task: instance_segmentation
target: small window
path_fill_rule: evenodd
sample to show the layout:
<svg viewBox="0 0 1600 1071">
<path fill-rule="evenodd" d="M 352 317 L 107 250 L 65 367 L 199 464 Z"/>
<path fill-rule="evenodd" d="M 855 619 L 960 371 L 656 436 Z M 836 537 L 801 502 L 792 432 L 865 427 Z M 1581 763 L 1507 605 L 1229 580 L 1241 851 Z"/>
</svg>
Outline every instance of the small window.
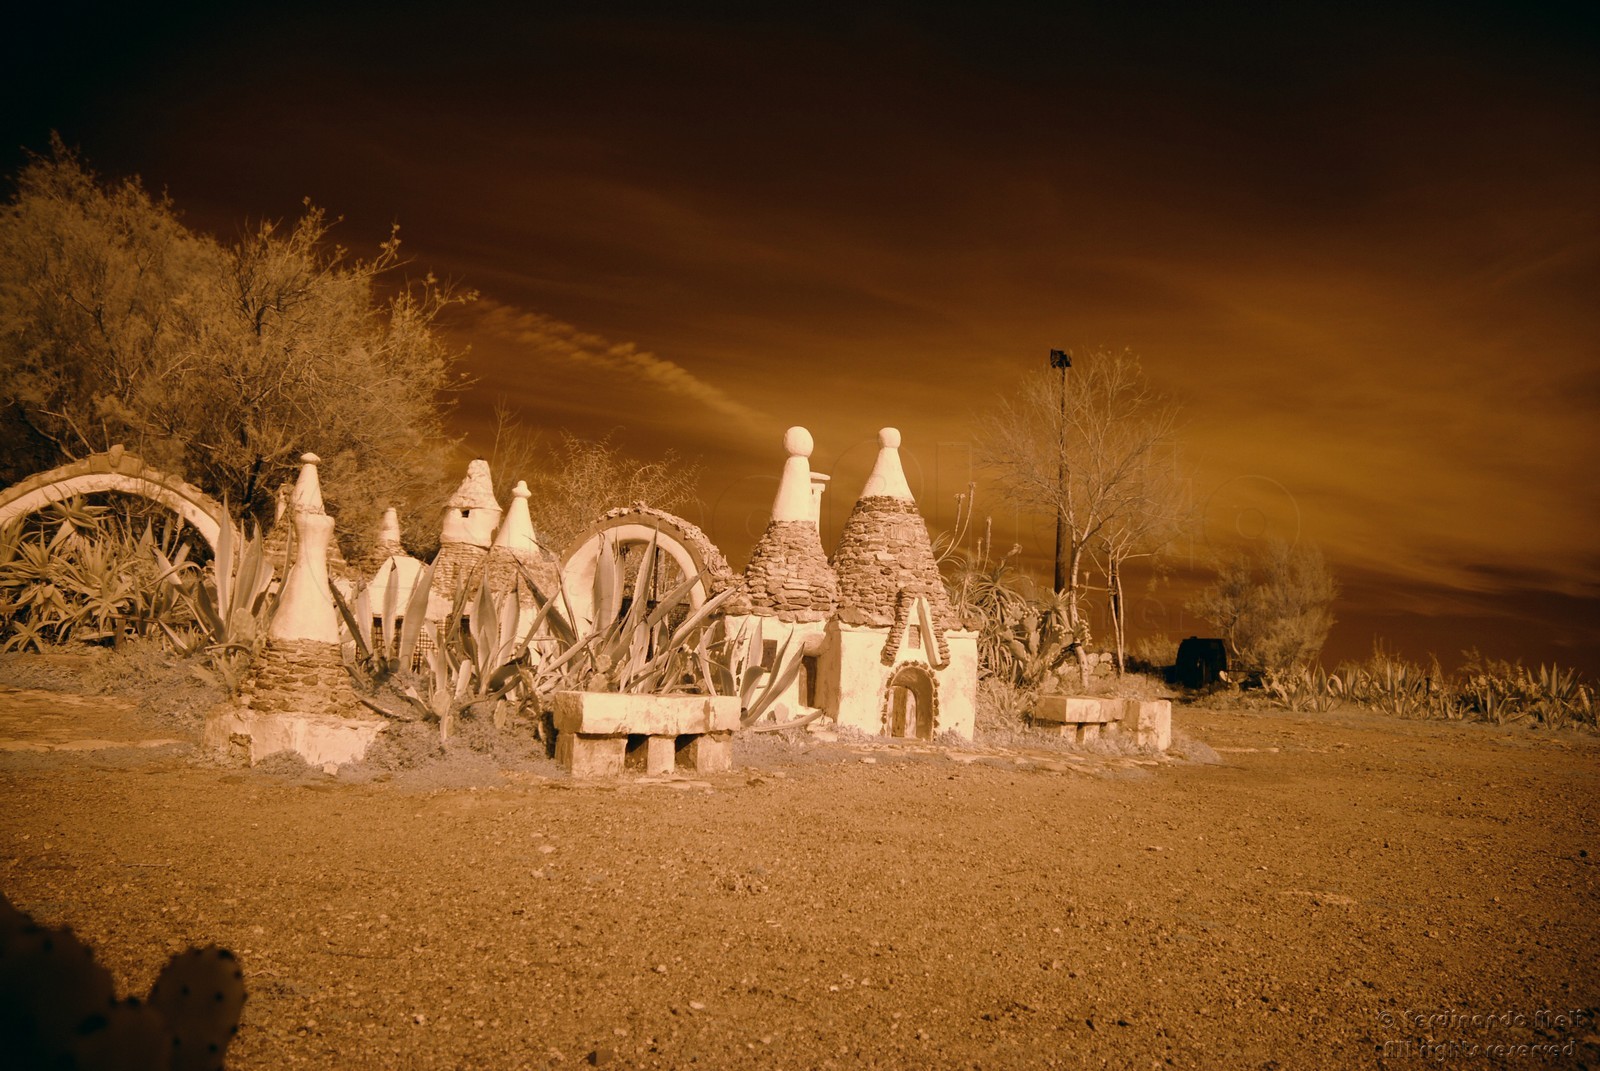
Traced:
<svg viewBox="0 0 1600 1071">
<path fill-rule="evenodd" d="M 922 634 L 920 626 L 916 625 L 908 625 L 906 645 L 909 649 L 922 649 Z"/>
<path fill-rule="evenodd" d="M 460 514 L 462 518 L 470 518 L 470 509 L 466 508 L 460 509 Z"/>
<path fill-rule="evenodd" d="M 769 639 L 763 642 L 763 651 L 761 667 L 768 671 L 773 671 L 776 667 L 778 641 Z"/>
</svg>

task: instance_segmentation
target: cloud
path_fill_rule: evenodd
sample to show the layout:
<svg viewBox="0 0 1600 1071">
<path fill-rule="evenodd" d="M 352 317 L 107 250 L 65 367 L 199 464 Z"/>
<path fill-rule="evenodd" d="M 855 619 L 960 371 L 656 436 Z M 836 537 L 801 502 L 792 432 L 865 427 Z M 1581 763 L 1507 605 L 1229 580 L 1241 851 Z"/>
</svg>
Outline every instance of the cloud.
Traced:
<svg viewBox="0 0 1600 1071">
<path fill-rule="evenodd" d="M 547 315 L 518 308 L 491 298 L 481 298 L 471 308 L 471 334 L 513 344 L 532 365 L 586 370 L 625 377 L 635 384 L 664 396 L 664 400 L 687 401 L 734 423 L 740 431 L 761 432 L 771 428 L 774 421 L 764 413 L 744 403 L 679 364 L 628 342 L 617 342 Z"/>
</svg>

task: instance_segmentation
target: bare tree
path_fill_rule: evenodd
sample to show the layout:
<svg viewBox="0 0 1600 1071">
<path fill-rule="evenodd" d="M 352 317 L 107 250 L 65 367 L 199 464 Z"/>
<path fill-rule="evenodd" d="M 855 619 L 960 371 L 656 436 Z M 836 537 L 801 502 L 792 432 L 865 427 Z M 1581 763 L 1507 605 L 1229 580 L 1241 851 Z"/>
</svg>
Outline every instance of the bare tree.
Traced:
<svg viewBox="0 0 1600 1071">
<path fill-rule="evenodd" d="M 1083 602 L 1088 567 L 1094 553 L 1100 552 L 1118 587 L 1117 620 L 1122 620 L 1119 565 L 1157 540 L 1181 511 L 1177 482 L 1158 477 L 1157 451 L 1171 442 L 1177 423 L 1177 408 L 1148 385 L 1136 354 L 1101 350 L 1076 359 L 1071 368 L 1041 369 L 1027 376 L 1014 394 L 1003 399 L 979 424 L 979 456 L 994 473 L 998 490 L 1017 508 L 1055 518 L 1060 536 L 1056 562 L 1058 593 L 1069 632 L 1079 645 L 1079 659 L 1089 638 Z"/>
<path fill-rule="evenodd" d="M 526 480 L 530 490 L 529 507 L 541 545 L 559 554 L 569 549 L 572 542 L 609 509 L 640 503 L 668 511 L 681 511 L 696 502 L 700 471 L 698 463 L 683 459 L 670 449 L 657 460 L 642 461 L 625 453 L 609 435 L 599 440 L 585 439 L 562 430 L 555 438 L 521 423 L 504 397 L 495 405 L 495 431 L 489 461 L 496 483 L 496 495 L 505 504 L 517 480 Z"/>
<path fill-rule="evenodd" d="M 1253 549 L 1247 547 L 1215 563 L 1215 578 L 1190 605 L 1191 610 L 1218 627 L 1237 661 L 1278 676 L 1302 667 L 1317 659 L 1335 620 L 1330 609 L 1338 593 L 1337 583 L 1319 548 L 1305 541 L 1292 545 L 1281 540 L 1271 540 Z"/>
<path fill-rule="evenodd" d="M 1129 560 L 1142 559 L 1160 562 L 1192 526 L 1193 514 L 1189 475 L 1180 464 L 1174 442 L 1159 439 L 1152 442 L 1141 465 L 1125 485 L 1120 507 L 1114 511 L 1091 549 L 1104 574 L 1119 673 L 1125 669 L 1127 646 L 1124 568 Z M 1135 420 L 1123 430 L 1136 436 L 1143 433 Z"/>
</svg>

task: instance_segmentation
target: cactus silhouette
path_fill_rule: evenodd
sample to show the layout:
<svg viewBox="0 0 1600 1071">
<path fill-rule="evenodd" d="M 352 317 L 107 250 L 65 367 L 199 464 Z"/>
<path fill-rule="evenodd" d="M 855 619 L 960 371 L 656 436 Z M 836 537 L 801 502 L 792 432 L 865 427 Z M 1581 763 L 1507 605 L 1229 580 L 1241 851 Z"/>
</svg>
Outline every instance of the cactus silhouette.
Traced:
<svg viewBox="0 0 1600 1071">
<path fill-rule="evenodd" d="M 111 975 L 69 928 L 43 928 L 0 895 L 0 1053 L 5 1053 L 6 1065 L 22 1071 L 68 1069 L 89 1071 L 219 1071 L 237 1026 L 245 995 L 242 968 L 232 953 L 214 946 L 176 954 L 162 970 L 146 1001 L 116 999 Z"/>
</svg>

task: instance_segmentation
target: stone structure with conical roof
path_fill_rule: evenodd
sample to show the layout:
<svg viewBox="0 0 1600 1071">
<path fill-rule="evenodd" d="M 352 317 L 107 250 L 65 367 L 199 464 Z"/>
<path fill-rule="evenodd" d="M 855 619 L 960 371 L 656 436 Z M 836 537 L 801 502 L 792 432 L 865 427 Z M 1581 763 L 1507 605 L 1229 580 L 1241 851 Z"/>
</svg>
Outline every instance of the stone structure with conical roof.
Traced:
<svg viewBox="0 0 1600 1071">
<path fill-rule="evenodd" d="M 729 632 L 757 645 L 764 670 L 780 679 L 793 669 L 796 673 L 769 707 L 774 720 L 786 721 L 817 709 L 820 658 L 826 626 L 837 606 L 837 580 L 822 547 L 818 525 L 819 490 L 827 478 L 811 473 L 809 459 L 815 443 L 806 428 L 790 427 L 785 434 L 786 459 L 769 523 L 753 551 L 726 619 Z"/>
<path fill-rule="evenodd" d="M 939 630 L 949 629 L 957 624 L 942 582 L 927 528 L 908 486 L 898 452 L 901 440 L 898 430 L 887 427 L 880 432 L 880 449 L 873 471 L 846 522 L 832 562 L 839 584 L 838 610 L 841 621 L 853 625 L 888 626 L 895 621 L 905 596 L 925 597 Z"/>
<path fill-rule="evenodd" d="M 433 561 L 432 591 L 434 596 L 429 613 L 429 619 L 443 620 L 448 614 L 457 590 L 470 574 L 484 564 L 503 513 L 494 495 L 488 462 L 477 458 L 469 464 L 467 474 L 445 506 L 441 525 L 440 548 Z"/>
<path fill-rule="evenodd" d="M 961 629 L 947 597 L 925 524 L 907 482 L 899 454 L 901 435 L 895 428 L 883 428 L 875 466 L 847 520 L 831 562 L 838 580 L 838 609 L 828 623 L 822 653 L 817 705 L 831 712 L 837 724 L 874 734 L 927 739 L 946 731 L 970 738 L 974 729 L 977 681 L 976 633 Z"/>
<path fill-rule="evenodd" d="M 219 752 L 241 747 L 252 763 L 278 750 L 293 750 L 310 762 L 331 770 L 344 762 L 359 761 L 384 723 L 366 716 L 341 658 L 341 625 L 329 588 L 328 561 L 335 521 L 323 508 L 315 454 L 307 453 L 289 502 L 288 515 L 293 527 L 295 555 L 284 580 L 266 644 L 254 662 L 237 699 L 208 715 L 205 735 L 207 743 Z"/>
<path fill-rule="evenodd" d="M 540 546 L 536 537 L 528 504 L 531 493 L 525 481 L 519 481 L 513 491 L 513 501 L 495 536 L 483 566 L 491 591 L 497 595 L 516 594 L 523 610 L 533 610 L 537 604 L 537 597 L 550 598 L 555 595 L 559 582 L 559 560 Z"/>
<path fill-rule="evenodd" d="M 813 477 L 808 463 L 814 442 L 806 428 L 792 427 L 784 436 L 788 454 L 769 524 L 754 549 L 743 577 L 743 592 L 748 612 L 789 622 L 822 622 L 837 609 L 838 581 L 822 547 L 813 497 Z"/>
</svg>

